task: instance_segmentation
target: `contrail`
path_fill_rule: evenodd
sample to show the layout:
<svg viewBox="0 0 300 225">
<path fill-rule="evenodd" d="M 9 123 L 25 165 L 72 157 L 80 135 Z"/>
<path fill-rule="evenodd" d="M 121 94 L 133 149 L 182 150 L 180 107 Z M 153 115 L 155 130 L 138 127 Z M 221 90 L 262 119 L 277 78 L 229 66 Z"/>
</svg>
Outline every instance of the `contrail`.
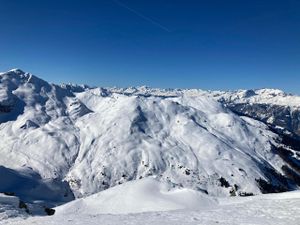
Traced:
<svg viewBox="0 0 300 225">
<path fill-rule="evenodd" d="M 118 0 L 111 0 L 120 6 L 126 9 L 143 19 L 164 30 L 164 31 L 171 32 L 168 28 L 159 23 L 148 17 L 139 12 L 123 3 Z"/>
</svg>

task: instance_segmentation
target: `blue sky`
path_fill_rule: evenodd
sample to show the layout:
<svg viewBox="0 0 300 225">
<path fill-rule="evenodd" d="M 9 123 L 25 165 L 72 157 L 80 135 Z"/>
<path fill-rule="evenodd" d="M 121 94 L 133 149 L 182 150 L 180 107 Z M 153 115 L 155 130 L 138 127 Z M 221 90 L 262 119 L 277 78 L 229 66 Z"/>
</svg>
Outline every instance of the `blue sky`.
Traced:
<svg viewBox="0 0 300 225">
<path fill-rule="evenodd" d="M 0 0 L 0 71 L 5 71 L 11 68 L 20 68 L 39 76 L 48 81 L 56 83 L 64 82 L 83 83 L 99 86 L 128 86 L 145 85 L 153 87 L 219 89 L 259 88 L 264 87 L 280 88 L 288 92 L 300 94 L 300 0 L 254 0 L 250 1 L 238 0 L 147 0 L 100 0 L 96 1 L 60 0 L 44 1 L 36 0 Z"/>
</svg>

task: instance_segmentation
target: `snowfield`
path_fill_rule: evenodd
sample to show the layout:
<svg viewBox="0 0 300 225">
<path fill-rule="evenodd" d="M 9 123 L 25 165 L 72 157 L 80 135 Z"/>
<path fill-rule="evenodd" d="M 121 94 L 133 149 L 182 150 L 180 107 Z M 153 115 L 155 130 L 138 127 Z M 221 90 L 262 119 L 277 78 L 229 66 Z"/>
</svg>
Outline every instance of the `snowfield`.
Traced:
<svg viewBox="0 0 300 225">
<path fill-rule="evenodd" d="M 92 225 L 101 224 L 105 225 L 122 224 L 134 225 L 139 224 L 159 224 L 164 225 L 173 224 L 202 225 L 217 224 L 240 225 L 244 224 L 281 225 L 299 225 L 300 195 L 299 191 L 280 194 L 271 194 L 252 197 L 240 197 L 212 198 L 188 189 L 167 191 L 166 184 L 162 184 L 152 178 L 146 178 L 138 181 L 129 182 L 88 197 L 84 199 L 79 199 L 56 208 L 57 212 L 54 216 L 48 217 L 30 217 L 26 219 L 18 218 L 3 221 L 3 224 L 19 225 L 24 224 L 41 224 L 45 225 L 60 224 L 83 224 Z"/>
<path fill-rule="evenodd" d="M 15 195 L 19 202 L 18 206 L 8 203 L 5 196 L 0 203 L 0 216 L 5 224 L 13 223 L 30 224 L 61 224 L 61 222 L 77 224 L 109 224 L 116 224 L 121 221 L 128 224 L 140 224 L 142 217 L 148 218 L 142 223 L 167 224 L 263 224 L 270 220 L 277 224 L 294 224 L 298 216 L 296 212 L 299 208 L 298 191 L 285 194 L 261 196 L 262 193 L 268 193 L 298 190 L 300 185 L 300 141 L 297 114 L 292 115 L 288 120 L 282 120 L 282 115 L 286 118 L 287 108 L 297 112 L 300 105 L 300 98 L 275 90 L 264 89 L 255 91 L 223 92 L 211 92 L 199 90 L 161 89 L 153 89 L 145 87 L 121 89 L 117 88 L 92 88 L 85 86 L 51 84 L 31 74 L 16 69 L 0 74 L 0 192 Z M 259 114 L 252 114 L 257 109 L 249 108 L 236 112 L 233 108 L 235 104 L 249 107 L 258 104 L 263 106 Z M 50 207 L 56 207 L 56 214 L 51 217 L 30 217 L 26 210 L 35 215 L 44 215 Z M 278 125 L 282 125 L 282 132 L 272 128 Z M 20 208 L 21 200 L 26 206 Z M 237 196 L 253 196 L 258 196 L 243 198 Z M 265 122 L 271 118 L 273 123 Z"/>
<path fill-rule="evenodd" d="M 200 192 L 189 189 L 178 189 L 170 190 L 171 187 L 165 183 L 159 182 L 153 178 L 148 177 L 137 181 L 130 181 L 118 186 L 106 190 L 82 199 L 75 200 L 67 204 L 61 206 L 57 208 L 57 214 L 70 214 L 76 212 L 84 213 L 92 215 L 103 214 L 118 214 L 135 213 L 155 211 L 167 211 L 181 209 L 188 209 L 192 210 L 206 208 L 214 206 L 218 203 L 215 200 Z"/>
</svg>

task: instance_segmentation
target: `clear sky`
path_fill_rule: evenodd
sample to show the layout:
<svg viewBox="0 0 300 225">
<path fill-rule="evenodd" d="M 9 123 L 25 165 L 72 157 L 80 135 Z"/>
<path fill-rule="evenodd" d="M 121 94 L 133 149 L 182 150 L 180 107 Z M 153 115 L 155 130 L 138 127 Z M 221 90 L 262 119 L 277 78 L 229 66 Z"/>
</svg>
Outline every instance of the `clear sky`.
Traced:
<svg viewBox="0 0 300 225">
<path fill-rule="evenodd" d="M 288 92 L 300 94 L 300 0 L 159 0 L 52 0 L 0 0 L 0 71 L 5 71 L 11 68 L 19 68 L 32 73 L 48 81 L 56 83 L 64 82 L 81 83 L 98 86 L 131 86 L 144 85 L 155 87 L 217 89 L 259 88 L 264 87 L 279 88 Z"/>
</svg>

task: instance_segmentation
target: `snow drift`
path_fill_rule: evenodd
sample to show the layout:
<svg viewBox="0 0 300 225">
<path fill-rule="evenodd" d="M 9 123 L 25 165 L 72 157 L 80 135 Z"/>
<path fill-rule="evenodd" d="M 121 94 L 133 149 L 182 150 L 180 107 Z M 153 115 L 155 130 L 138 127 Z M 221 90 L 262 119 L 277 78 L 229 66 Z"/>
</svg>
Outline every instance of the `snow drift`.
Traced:
<svg viewBox="0 0 300 225">
<path fill-rule="evenodd" d="M 217 202 L 203 193 L 189 189 L 170 189 L 168 184 L 159 182 L 153 178 L 145 178 L 140 180 L 128 182 L 90 196 L 76 200 L 56 208 L 57 214 L 66 214 L 77 213 L 93 215 L 102 214 L 112 214 L 135 213 L 154 211 L 165 211 L 183 209 L 190 209 L 194 210 L 199 209 L 208 208 L 216 206 Z"/>
</svg>

